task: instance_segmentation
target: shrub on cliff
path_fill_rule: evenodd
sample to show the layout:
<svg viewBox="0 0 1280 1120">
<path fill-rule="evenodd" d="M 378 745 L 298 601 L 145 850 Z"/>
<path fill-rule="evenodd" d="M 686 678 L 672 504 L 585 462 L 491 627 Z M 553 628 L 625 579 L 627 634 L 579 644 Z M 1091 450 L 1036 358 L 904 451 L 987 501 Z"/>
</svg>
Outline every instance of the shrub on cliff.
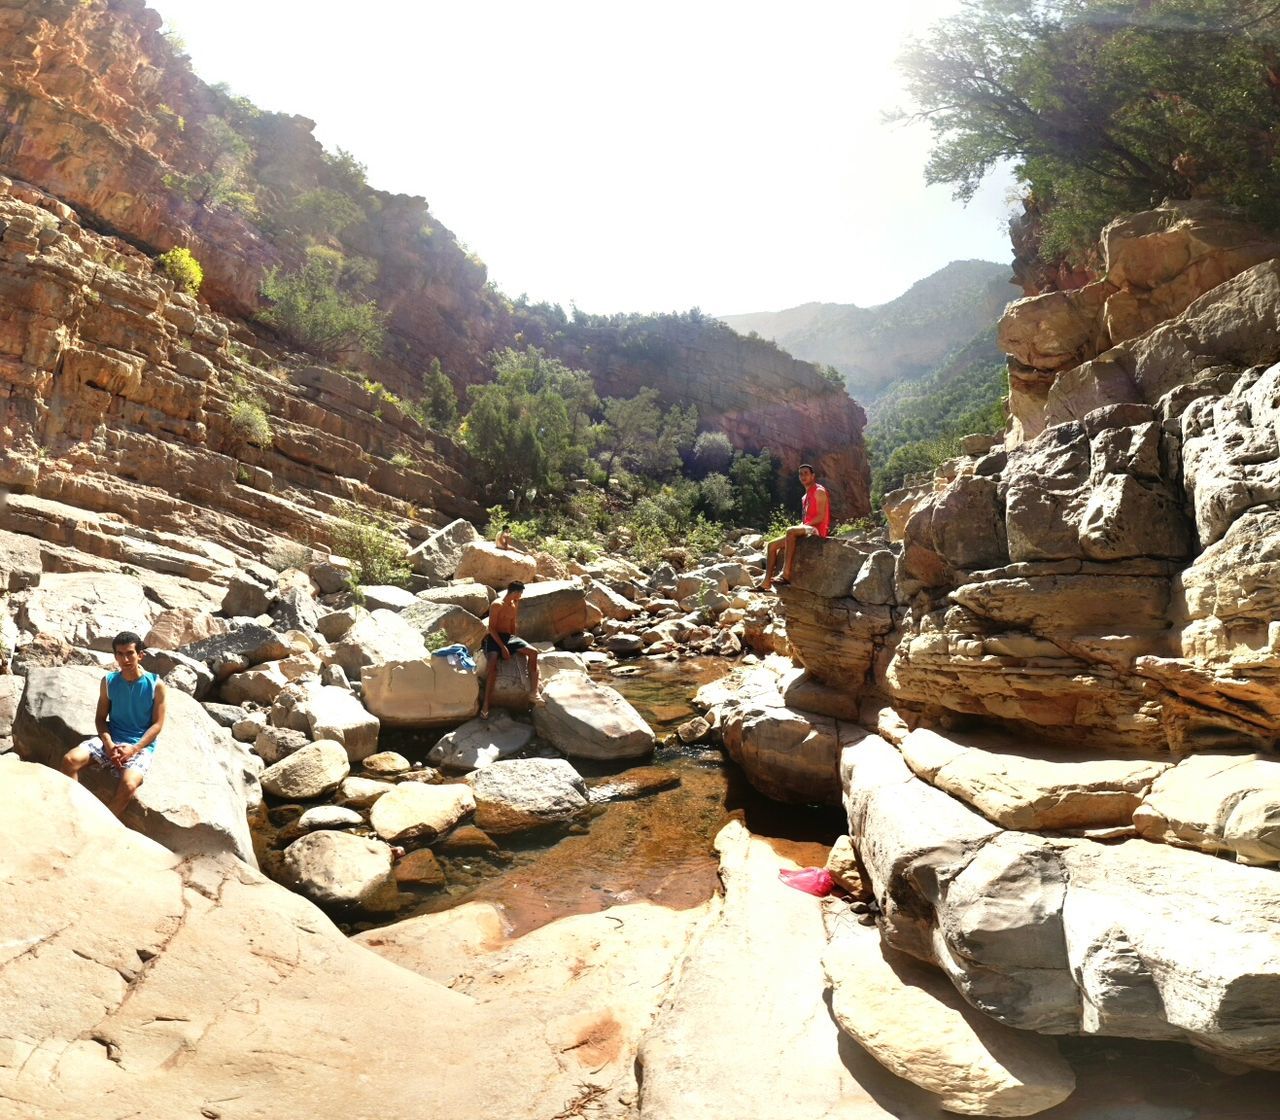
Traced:
<svg viewBox="0 0 1280 1120">
<path fill-rule="evenodd" d="M 351 584 L 406 586 L 413 572 L 407 557 L 408 550 L 403 541 L 372 515 L 360 511 L 336 524 L 333 534 L 333 550 L 352 561 Z"/>
<path fill-rule="evenodd" d="M 203 281 L 203 269 L 199 262 L 189 249 L 178 247 L 169 250 L 158 257 L 157 262 L 162 272 L 174 283 L 176 288 L 188 294 L 196 295 Z"/>
<path fill-rule="evenodd" d="M 910 116 L 928 123 L 936 138 L 927 169 L 928 182 L 953 184 L 959 198 L 971 198 L 988 171 L 1010 161 L 1042 219 L 1040 249 L 1047 259 L 1063 253 L 1081 262 L 1105 222 L 1118 213 L 1146 208 L 1164 198 L 1210 198 L 1240 206 L 1254 219 L 1270 226 L 1280 225 L 1280 163 L 1274 154 L 1280 123 L 1275 60 L 1280 49 L 1280 7 L 1270 0 L 1040 0 L 1034 3 L 973 0 L 956 16 L 941 23 L 901 60 L 916 107 Z"/>
<path fill-rule="evenodd" d="M 423 394 L 422 405 L 428 417 L 440 428 L 450 428 L 456 423 L 458 412 L 458 400 L 457 393 L 452 383 L 444 372 L 438 358 L 433 358 L 429 368 L 423 379 Z"/>
<path fill-rule="evenodd" d="M 237 396 L 231 400 L 228 411 L 228 415 L 232 431 L 239 440 L 265 448 L 270 447 L 273 441 L 273 434 L 267 414 L 262 404 L 255 400 Z"/>
<path fill-rule="evenodd" d="M 282 225 L 308 238 L 326 238 L 335 236 L 348 226 L 365 217 L 363 209 L 350 197 L 344 193 L 326 188 L 318 188 L 301 194 L 280 213 L 279 220 Z"/>
<path fill-rule="evenodd" d="M 273 305 L 259 315 L 260 319 L 275 328 L 294 344 L 322 358 L 335 358 L 358 351 L 374 354 L 380 352 L 385 334 L 385 317 L 374 302 L 360 300 L 350 289 L 367 280 L 368 272 L 359 272 L 340 254 L 330 250 L 314 247 L 308 251 L 306 263 L 298 270 L 287 272 L 276 266 L 264 278 L 261 291 Z"/>
</svg>

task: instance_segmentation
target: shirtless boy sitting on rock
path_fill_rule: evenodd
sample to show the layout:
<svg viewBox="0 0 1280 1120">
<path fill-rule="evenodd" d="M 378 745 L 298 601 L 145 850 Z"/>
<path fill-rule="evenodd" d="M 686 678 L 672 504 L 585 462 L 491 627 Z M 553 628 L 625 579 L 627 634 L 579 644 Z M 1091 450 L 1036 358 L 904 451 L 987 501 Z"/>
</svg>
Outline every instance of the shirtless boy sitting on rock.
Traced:
<svg viewBox="0 0 1280 1120">
<path fill-rule="evenodd" d="M 63 755 L 62 771 L 77 782 L 81 770 L 91 762 L 116 774 L 119 783 L 108 807 L 119 817 L 148 773 L 166 717 L 166 686 L 152 673 L 145 672 L 140 665 L 144 642 L 136 633 L 126 631 L 114 636 L 112 644 L 118 670 L 107 674 L 102 681 L 95 717 L 96 735 Z"/>
<path fill-rule="evenodd" d="M 490 606 L 488 617 L 488 632 L 485 636 L 482 647 L 487 659 L 486 682 L 484 699 L 480 714 L 480 719 L 488 719 L 492 689 L 496 678 L 499 659 L 508 660 L 513 653 L 520 653 L 528 659 L 531 697 L 535 702 L 540 699 L 537 662 L 538 650 L 527 642 L 515 636 L 519 603 L 525 588 L 519 580 L 509 584 L 503 597 Z"/>
</svg>

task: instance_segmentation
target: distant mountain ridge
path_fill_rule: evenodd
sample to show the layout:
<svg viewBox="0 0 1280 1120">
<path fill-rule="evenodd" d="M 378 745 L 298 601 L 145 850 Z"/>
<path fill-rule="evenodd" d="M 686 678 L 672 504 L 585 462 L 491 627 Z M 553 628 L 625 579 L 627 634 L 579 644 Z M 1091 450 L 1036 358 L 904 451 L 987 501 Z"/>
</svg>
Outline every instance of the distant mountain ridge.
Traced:
<svg viewBox="0 0 1280 1120">
<path fill-rule="evenodd" d="M 996 322 L 1007 303 L 1021 294 L 1011 283 L 1009 266 L 978 260 L 954 261 L 919 281 L 895 300 L 869 308 L 846 304 L 812 302 L 782 311 L 720 316 L 721 320 L 742 334 L 754 333 L 772 340 L 796 357 L 833 366 L 844 375 L 850 394 L 868 407 L 903 383 L 916 381 L 933 372 L 949 353 L 983 333 Z M 993 346 L 992 360 L 1000 360 Z"/>
</svg>

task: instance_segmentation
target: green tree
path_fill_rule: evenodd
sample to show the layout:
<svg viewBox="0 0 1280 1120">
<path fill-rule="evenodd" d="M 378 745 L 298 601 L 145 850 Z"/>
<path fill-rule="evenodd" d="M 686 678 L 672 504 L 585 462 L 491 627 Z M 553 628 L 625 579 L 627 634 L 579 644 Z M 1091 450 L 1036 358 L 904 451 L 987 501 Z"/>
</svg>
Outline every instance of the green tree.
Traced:
<svg viewBox="0 0 1280 1120">
<path fill-rule="evenodd" d="M 286 273 L 279 267 L 273 268 L 263 280 L 261 292 L 273 304 L 258 317 L 275 328 L 295 344 L 323 358 L 334 358 L 359 351 L 375 354 L 380 351 L 385 334 L 383 314 L 372 301 L 363 301 L 351 290 L 365 273 L 355 273 L 346 258 L 332 250 L 312 247 L 302 268 Z"/>
<path fill-rule="evenodd" d="M 737 507 L 737 497 L 732 482 L 725 474 L 713 472 L 704 477 L 699 485 L 699 503 L 704 512 L 714 521 L 725 522 L 731 519 Z"/>
<path fill-rule="evenodd" d="M 696 474 L 705 476 L 714 473 L 723 473 L 727 471 L 733 459 L 734 449 L 729 437 L 721 431 L 704 431 L 696 437 L 693 452 L 693 466 Z"/>
<path fill-rule="evenodd" d="M 604 403 L 605 428 L 601 439 L 608 453 L 604 470 L 611 473 L 616 461 L 650 479 L 659 480 L 670 477 L 681 467 L 681 456 L 692 444 L 697 421 L 696 408 L 673 406 L 664 413 L 660 407 L 658 391 L 646 387 L 632 398 L 607 398 Z"/>
<path fill-rule="evenodd" d="M 457 421 L 458 405 L 457 393 L 448 377 L 443 371 L 439 358 L 433 358 L 428 370 L 423 379 L 423 403 L 430 418 L 438 425 L 445 428 L 451 427 Z"/>
<path fill-rule="evenodd" d="M 915 108 L 898 116 L 924 120 L 935 133 L 926 175 L 930 183 L 952 183 L 959 198 L 970 199 L 989 170 L 1011 161 L 1041 221 L 1041 253 L 1081 261 L 1104 223 L 1118 213 L 1145 208 L 1164 198 L 1209 198 L 1242 207 L 1252 218 L 1270 226 L 1280 224 L 1280 104 L 1277 99 L 1280 8 L 1271 0 L 967 0 L 960 14 L 940 24 L 903 56 L 902 64 Z"/>
<path fill-rule="evenodd" d="M 493 495 L 510 489 L 521 493 L 533 486 L 540 499 L 553 498 L 563 493 L 571 479 L 582 474 L 596 437 L 590 414 L 599 406 L 589 373 L 572 369 L 531 347 L 523 351 L 508 348 L 494 355 L 495 381 L 468 388 L 470 407 L 462 428 L 463 439 L 474 460 L 481 484 Z"/>
<path fill-rule="evenodd" d="M 777 464 L 766 449 L 755 455 L 743 453 L 734 460 L 728 474 L 735 490 L 737 519 L 743 525 L 761 528 L 768 524 L 773 500 L 773 491 L 777 473 Z"/>
<path fill-rule="evenodd" d="M 306 192 L 299 196 L 280 213 L 279 220 L 285 227 L 293 230 L 307 238 L 323 239 L 335 236 L 348 226 L 365 217 L 363 209 L 349 196 L 339 191 L 326 188 L 318 188 Z"/>
</svg>

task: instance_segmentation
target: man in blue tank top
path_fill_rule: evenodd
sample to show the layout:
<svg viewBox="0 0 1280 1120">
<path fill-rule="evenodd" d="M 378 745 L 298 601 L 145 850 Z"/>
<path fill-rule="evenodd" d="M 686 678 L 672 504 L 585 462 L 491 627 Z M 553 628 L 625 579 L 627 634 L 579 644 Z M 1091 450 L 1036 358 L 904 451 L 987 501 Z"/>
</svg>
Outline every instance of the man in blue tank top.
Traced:
<svg viewBox="0 0 1280 1120">
<path fill-rule="evenodd" d="M 97 737 L 87 740 L 64 755 L 62 771 L 74 780 L 79 781 L 79 772 L 91 762 L 118 775 L 118 786 L 108 806 L 119 817 L 149 771 L 166 715 L 166 687 L 153 673 L 143 672 L 140 661 L 144 643 L 137 634 L 125 631 L 115 636 L 112 643 L 118 670 L 107 674 L 102 683 L 95 718 Z"/>
</svg>

